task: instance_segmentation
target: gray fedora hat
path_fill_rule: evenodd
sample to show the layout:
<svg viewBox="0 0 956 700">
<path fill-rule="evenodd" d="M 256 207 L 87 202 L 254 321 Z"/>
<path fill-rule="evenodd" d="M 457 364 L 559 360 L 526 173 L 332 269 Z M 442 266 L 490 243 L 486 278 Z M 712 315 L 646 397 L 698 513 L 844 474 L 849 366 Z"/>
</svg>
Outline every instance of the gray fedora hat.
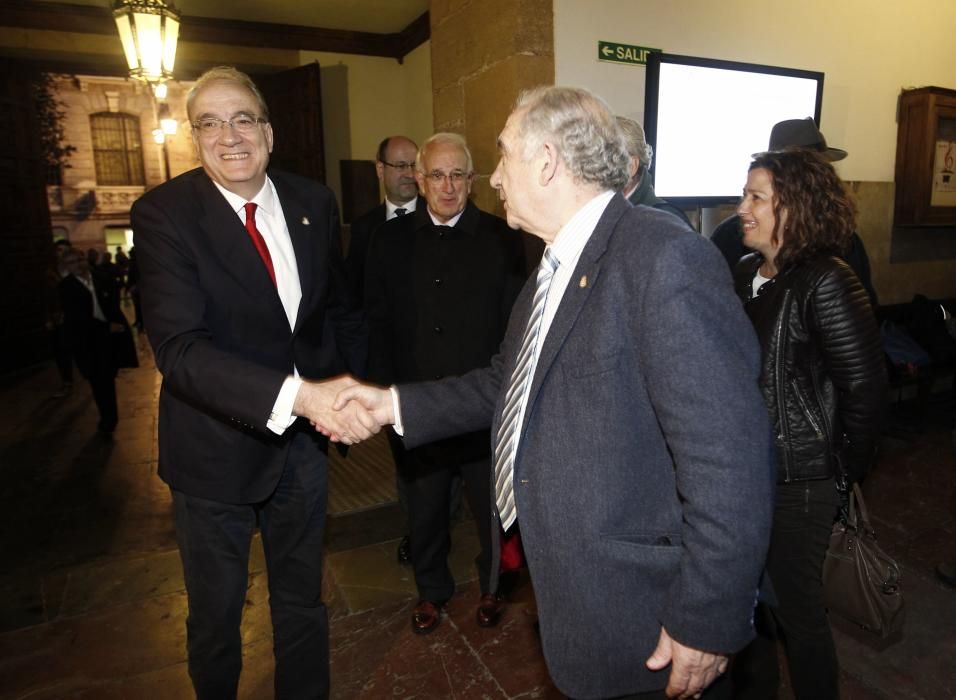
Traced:
<svg viewBox="0 0 956 700">
<path fill-rule="evenodd" d="M 823 135 L 819 130 L 811 116 L 803 119 L 790 119 L 779 122 L 773 126 L 770 136 L 768 151 L 777 151 L 794 147 L 810 149 L 818 151 L 828 160 L 832 162 L 844 159 L 848 155 L 845 150 L 829 147 Z"/>
</svg>

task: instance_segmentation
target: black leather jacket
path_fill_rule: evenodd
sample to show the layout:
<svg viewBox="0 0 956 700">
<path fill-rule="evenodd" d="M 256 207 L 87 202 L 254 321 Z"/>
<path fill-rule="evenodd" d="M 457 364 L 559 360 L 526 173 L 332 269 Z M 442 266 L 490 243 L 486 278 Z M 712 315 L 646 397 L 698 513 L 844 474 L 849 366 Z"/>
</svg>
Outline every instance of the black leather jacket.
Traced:
<svg viewBox="0 0 956 700">
<path fill-rule="evenodd" d="M 874 460 L 886 399 L 886 373 L 879 331 L 865 291 L 852 270 L 840 258 L 824 256 L 783 271 L 752 296 L 752 280 L 763 259 L 757 252 L 741 259 L 734 271 L 735 288 L 756 331 L 762 350 L 761 389 L 770 412 L 778 453 L 778 481 L 783 482 L 830 478 L 845 472 L 849 481 L 861 480 Z"/>
</svg>

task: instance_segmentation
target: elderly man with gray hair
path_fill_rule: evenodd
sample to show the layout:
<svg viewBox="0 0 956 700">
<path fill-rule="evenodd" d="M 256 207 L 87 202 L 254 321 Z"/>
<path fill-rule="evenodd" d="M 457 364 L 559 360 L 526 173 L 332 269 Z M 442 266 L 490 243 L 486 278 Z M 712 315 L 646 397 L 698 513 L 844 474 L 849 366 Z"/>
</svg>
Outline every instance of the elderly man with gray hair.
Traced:
<svg viewBox="0 0 956 700">
<path fill-rule="evenodd" d="M 488 367 L 459 377 L 394 387 L 353 386 L 338 395 L 336 407 L 357 399 L 380 423 L 393 424 L 409 447 L 491 425 L 494 460 L 492 534 L 520 527 L 538 608 L 543 651 L 554 683 L 571 698 L 696 697 L 727 667 L 728 657 L 753 637 L 752 613 L 769 537 L 773 483 L 769 422 L 757 385 L 759 351 L 752 330 L 729 286 L 720 256 L 711 245 L 671 215 L 646 207 L 632 207 L 619 192 L 627 179 L 629 157 L 621 130 L 604 102 L 583 89 L 549 87 L 523 93 L 498 139 L 500 160 L 491 180 L 505 206 L 509 226 L 534 233 L 547 244 L 540 267 L 517 299 L 502 346 Z"/>
<path fill-rule="evenodd" d="M 634 205 L 644 205 L 673 214 L 689 225 L 689 220 L 682 210 L 656 195 L 652 185 L 649 170 L 653 157 L 653 148 L 646 142 L 644 130 L 640 124 L 633 120 L 619 115 L 616 120 L 624 134 L 630 159 L 628 167 L 629 178 L 622 191 L 623 196 Z"/>
</svg>

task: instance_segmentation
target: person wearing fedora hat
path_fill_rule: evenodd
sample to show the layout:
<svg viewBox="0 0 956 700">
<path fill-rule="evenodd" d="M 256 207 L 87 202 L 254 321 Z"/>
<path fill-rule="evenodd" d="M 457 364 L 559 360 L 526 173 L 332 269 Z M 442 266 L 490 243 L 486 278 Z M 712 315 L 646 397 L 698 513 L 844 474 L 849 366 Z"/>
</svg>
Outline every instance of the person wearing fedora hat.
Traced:
<svg viewBox="0 0 956 700">
<path fill-rule="evenodd" d="M 819 130 L 811 116 L 803 119 L 790 119 L 779 122 L 773 126 L 770 135 L 768 151 L 779 151 L 788 148 L 804 148 L 817 151 L 828 161 L 835 162 L 846 158 L 848 154 L 844 149 L 829 147 L 824 136 Z"/>
<path fill-rule="evenodd" d="M 795 148 L 812 150 L 821 154 L 827 161 L 834 162 L 842 160 L 848 156 L 847 151 L 829 146 L 812 118 L 808 117 L 801 119 L 790 119 L 779 122 L 772 127 L 767 151 L 772 152 Z M 739 218 L 735 213 L 717 225 L 711 236 L 711 241 L 718 247 L 732 271 L 740 259 L 751 252 L 744 244 Z M 850 239 L 849 249 L 844 254 L 844 259 L 857 275 L 868 295 L 872 307 L 877 307 L 877 295 L 871 280 L 869 260 L 862 241 L 855 230 Z"/>
</svg>

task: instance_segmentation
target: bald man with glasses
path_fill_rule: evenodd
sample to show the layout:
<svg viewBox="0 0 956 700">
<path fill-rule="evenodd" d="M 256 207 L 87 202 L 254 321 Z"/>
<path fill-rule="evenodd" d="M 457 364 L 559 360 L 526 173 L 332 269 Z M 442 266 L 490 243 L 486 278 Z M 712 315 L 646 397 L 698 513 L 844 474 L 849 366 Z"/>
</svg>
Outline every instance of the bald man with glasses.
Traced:
<svg viewBox="0 0 956 700">
<path fill-rule="evenodd" d="M 415 159 L 418 146 L 408 137 L 397 135 L 387 137 L 380 143 L 376 155 L 376 173 L 384 191 L 384 201 L 352 222 L 346 259 L 347 270 L 356 298 L 362 300 L 366 258 L 373 233 L 385 222 L 397 217 L 413 213 L 424 201 L 418 194 L 418 187 L 415 176 Z"/>
</svg>

